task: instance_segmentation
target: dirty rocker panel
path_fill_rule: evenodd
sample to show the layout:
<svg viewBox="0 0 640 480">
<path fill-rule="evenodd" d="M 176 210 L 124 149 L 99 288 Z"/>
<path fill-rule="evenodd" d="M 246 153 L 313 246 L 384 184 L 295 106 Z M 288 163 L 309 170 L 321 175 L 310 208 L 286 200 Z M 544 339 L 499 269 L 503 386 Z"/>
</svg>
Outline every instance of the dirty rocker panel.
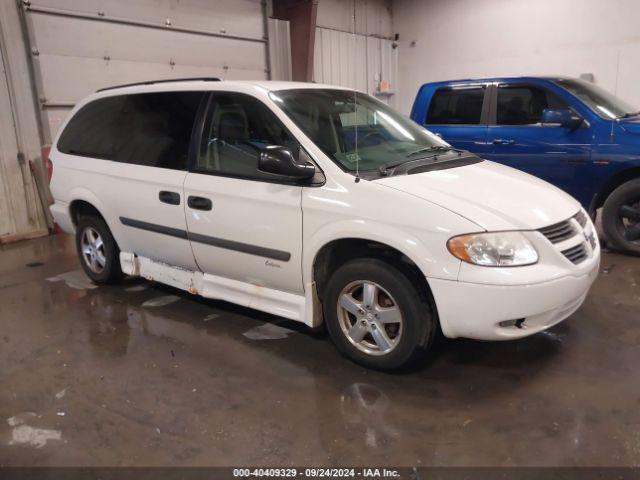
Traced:
<svg viewBox="0 0 640 480">
<path fill-rule="evenodd" d="M 119 217 L 120 221 L 123 225 L 179 238 L 187 239 L 193 242 L 201 243 L 217 247 L 281 261 L 289 261 L 292 253 L 284 251 L 219 238 L 196 233 L 187 232 L 187 231 L 146 222 L 124 217 Z"/>
</svg>

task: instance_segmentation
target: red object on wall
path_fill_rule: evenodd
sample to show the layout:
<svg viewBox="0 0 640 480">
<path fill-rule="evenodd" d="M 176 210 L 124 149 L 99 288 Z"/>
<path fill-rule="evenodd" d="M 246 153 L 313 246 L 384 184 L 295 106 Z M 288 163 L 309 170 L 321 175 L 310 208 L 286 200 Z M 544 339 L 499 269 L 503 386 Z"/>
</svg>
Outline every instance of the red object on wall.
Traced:
<svg viewBox="0 0 640 480">
<path fill-rule="evenodd" d="M 52 176 L 53 170 L 53 165 L 49 157 L 51 147 L 50 143 L 42 146 L 41 152 L 42 160 L 44 164 L 47 173 L 47 177 L 50 182 Z"/>
</svg>

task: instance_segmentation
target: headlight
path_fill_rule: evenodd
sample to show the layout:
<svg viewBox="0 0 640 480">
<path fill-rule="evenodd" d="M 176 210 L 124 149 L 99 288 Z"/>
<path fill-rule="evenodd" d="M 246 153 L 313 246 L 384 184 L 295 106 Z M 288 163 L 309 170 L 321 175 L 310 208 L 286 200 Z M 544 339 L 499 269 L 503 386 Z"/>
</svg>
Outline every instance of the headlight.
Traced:
<svg viewBox="0 0 640 480">
<path fill-rule="evenodd" d="M 463 261 L 480 266 L 520 266 L 533 264 L 538 261 L 538 254 L 534 247 L 524 235 L 518 232 L 500 232 L 496 233 L 480 233 L 463 235 L 451 238 L 447 243 L 447 247 L 454 256 Z"/>
</svg>

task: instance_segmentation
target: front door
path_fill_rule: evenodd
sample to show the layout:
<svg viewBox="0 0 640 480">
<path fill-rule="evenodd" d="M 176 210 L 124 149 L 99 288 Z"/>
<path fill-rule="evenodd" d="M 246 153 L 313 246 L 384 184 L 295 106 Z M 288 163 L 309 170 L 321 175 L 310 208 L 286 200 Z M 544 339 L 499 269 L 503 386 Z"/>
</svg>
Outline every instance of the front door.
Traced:
<svg viewBox="0 0 640 480">
<path fill-rule="evenodd" d="M 576 180 L 588 165 L 591 149 L 591 130 L 586 123 L 580 128 L 573 130 L 557 125 L 546 125 L 542 123 L 543 109 L 569 109 L 567 105 L 552 92 L 540 86 L 514 83 L 497 85 L 487 138 L 491 148 L 486 158 L 524 171 L 549 182 L 575 196 L 579 195 L 580 182 Z"/>
<path fill-rule="evenodd" d="M 258 286 L 296 294 L 303 294 L 301 271 L 302 237 L 301 186 L 277 181 L 273 176 L 258 170 L 258 153 L 267 145 L 281 145 L 298 152 L 299 145 L 269 108 L 255 97 L 238 93 L 217 92 L 212 94 L 205 118 L 198 156 L 185 181 L 186 217 L 192 248 L 199 268 L 205 273 Z"/>
</svg>

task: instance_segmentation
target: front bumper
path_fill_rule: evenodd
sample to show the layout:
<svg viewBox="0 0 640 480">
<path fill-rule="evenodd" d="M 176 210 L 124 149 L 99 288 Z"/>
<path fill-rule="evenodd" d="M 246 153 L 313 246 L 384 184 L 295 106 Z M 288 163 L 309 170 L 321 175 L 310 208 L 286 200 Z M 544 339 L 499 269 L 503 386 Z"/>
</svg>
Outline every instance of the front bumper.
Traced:
<svg viewBox="0 0 640 480">
<path fill-rule="evenodd" d="M 520 338 L 542 331 L 566 319 L 580 307 L 597 275 L 599 267 L 599 253 L 589 260 L 588 270 L 580 275 L 570 275 L 544 282 L 516 285 L 494 285 L 435 279 L 428 279 L 435 300 L 442 330 L 445 336 L 451 338 L 462 337 L 483 340 L 504 340 Z M 516 326 L 514 321 L 523 319 Z"/>
</svg>

